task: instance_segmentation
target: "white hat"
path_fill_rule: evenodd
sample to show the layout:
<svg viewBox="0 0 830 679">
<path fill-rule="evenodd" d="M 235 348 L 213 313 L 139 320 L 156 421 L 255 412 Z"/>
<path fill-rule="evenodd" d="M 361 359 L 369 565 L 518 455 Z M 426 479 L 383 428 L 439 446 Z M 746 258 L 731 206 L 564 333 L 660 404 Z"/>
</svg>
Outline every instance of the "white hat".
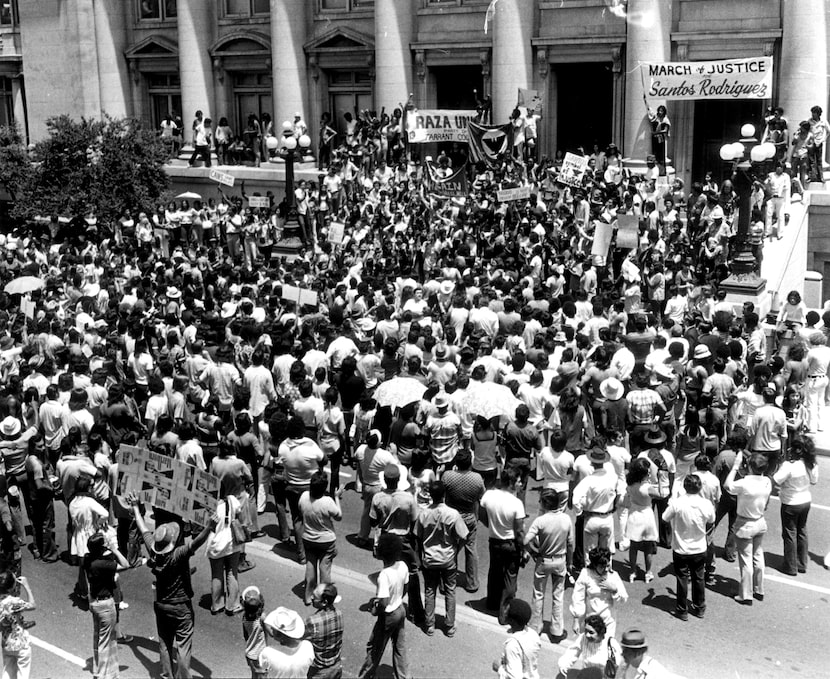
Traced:
<svg viewBox="0 0 830 679">
<path fill-rule="evenodd" d="M 0 432 L 5 436 L 11 437 L 16 436 L 20 433 L 22 427 L 20 420 L 12 416 L 8 416 L 0 422 Z"/>
<path fill-rule="evenodd" d="M 234 303 L 229 301 L 222 304 L 221 309 L 221 318 L 226 319 L 231 318 L 236 315 L 237 309 L 237 305 Z"/>
<path fill-rule="evenodd" d="M 617 379 L 613 377 L 609 377 L 602 381 L 600 385 L 600 392 L 605 399 L 612 401 L 618 400 L 623 396 L 624 390 L 624 385 Z"/>
<path fill-rule="evenodd" d="M 445 280 L 440 283 L 439 290 L 440 294 L 447 296 L 452 294 L 455 288 L 455 283 L 450 280 Z"/>
<path fill-rule="evenodd" d="M 263 624 L 271 636 L 275 636 L 277 632 L 291 639 L 302 639 L 305 633 L 305 625 L 298 613 L 290 609 L 283 607 L 278 607 L 267 615 L 263 622 Z"/>
</svg>

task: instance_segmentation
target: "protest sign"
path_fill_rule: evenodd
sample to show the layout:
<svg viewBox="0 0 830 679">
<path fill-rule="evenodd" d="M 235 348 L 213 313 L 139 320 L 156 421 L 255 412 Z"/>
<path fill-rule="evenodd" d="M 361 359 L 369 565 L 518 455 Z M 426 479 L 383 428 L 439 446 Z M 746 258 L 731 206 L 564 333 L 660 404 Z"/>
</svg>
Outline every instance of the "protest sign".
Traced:
<svg viewBox="0 0 830 679">
<path fill-rule="evenodd" d="M 602 221 L 596 222 L 596 227 L 593 238 L 591 254 L 594 258 L 596 263 L 601 266 L 606 262 L 613 234 L 613 225 Z"/>
<path fill-rule="evenodd" d="M 134 492 L 142 502 L 180 516 L 185 520 L 201 526 L 207 526 L 217 506 L 220 482 L 218 477 L 191 465 L 142 447 L 121 445 L 117 457 L 118 466 L 115 493 L 121 497 Z"/>
<path fill-rule="evenodd" d="M 542 100 L 538 90 L 518 88 L 518 105 L 523 106 L 527 108 L 528 114 L 533 115 L 533 114 L 541 116 L 543 111 Z"/>
<path fill-rule="evenodd" d="M 345 223 L 333 222 L 329 224 L 327 238 L 328 242 L 335 244 L 340 244 L 343 242 L 345 233 Z"/>
<path fill-rule="evenodd" d="M 318 297 L 317 292 L 299 287 L 286 285 L 282 287 L 282 299 L 295 302 L 299 306 L 318 306 Z"/>
<path fill-rule="evenodd" d="M 227 174 L 215 169 L 211 169 L 209 174 L 209 178 L 227 186 L 234 186 L 235 179 L 233 175 Z"/>
<path fill-rule="evenodd" d="M 498 190 L 496 195 L 498 202 L 506 202 L 518 200 L 527 199 L 530 197 L 531 189 L 530 185 L 521 187 Z"/>
<path fill-rule="evenodd" d="M 426 109 L 407 112 L 407 120 L 406 124 L 409 143 L 450 142 L 460 142 L 465 143 L 469 140 L 467 128 L 467 124 L 477 116 L 476 110 L 450 110 Z"/>
<path fill-rule="evenodd" d="M 561 169 L 556 179 L 557 182 L 574 187 L 582 187 L 583 183 L 583 178 L 588 165 L 588 157 L 578 155 L 570 152 L 566 152 Z"/>
<path fill-rule="evenodd" d="M 649 98 L 671 100 L 730 99 L 767 99 L 772 97 L 773 71 L 772 57 L 752 57 L 750 58 L 692 62 L 641 62 L 640 66 L 645 88 L 645 96 Z"/>
<path fill-rule="evenodd" d="M 267 196 L 250 196 L 248 199 L 249 207 L 252 208 L 266 208 L 266 209 L 270 207 L 270 198 Z"/>
<path fill-rule="evenodd" d="M 639 231 L 639 218 L 635 215 L 618 215 L 617 222 L 618 229 L 616 239 L 616 247 L 622 249 L 634 249 L 638 247 Z"/>
</svg>

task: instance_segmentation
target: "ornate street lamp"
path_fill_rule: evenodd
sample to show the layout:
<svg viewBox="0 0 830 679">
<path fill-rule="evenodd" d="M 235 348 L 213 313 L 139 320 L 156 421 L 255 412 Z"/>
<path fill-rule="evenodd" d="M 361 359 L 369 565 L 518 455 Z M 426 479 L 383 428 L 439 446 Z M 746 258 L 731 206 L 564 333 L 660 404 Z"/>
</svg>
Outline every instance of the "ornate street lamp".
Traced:
<svg viewBox="0 0 830 679">
<path fill-rule="evenodd" d="M 303 152 L 311 146 L 311 140 L 308 135 L 301 135 L 298 139 L 294 134 L 291 122 L 287 121 L 282 124 L 283 132 L 279 141 L 278 156 L 285 161 L 285 203 L 287 210 L 282 237 L 275 246 L 276 249 L 284 252 L 295 253 L 300 250 L 303 244 L 297 209 L 294 185 L 294 161 L 301 161 Z"/>
<path fill-rule="evenodd" d="M 738 196 L 738 222 L 736 231 L 735 246 L 730 263 L 731 275 L 720 284 L 741 301 L 759 297 L 764 289 L 766 282 L 757 271 L 757 267 L 750 240 L 750 227 L 753 183 L 758 179 L 764 180 L 769 169 L 769 161 L 776 155 L 775 145 L 769 142 L 759 143 L 755 136 L 755 127 L 748 123 L 741 127 L 741 139 L 737 142 L 725 144 L 720 149 L 721 160 L 732 163 L 732 181 L 734 189 Z"/>
</svg>

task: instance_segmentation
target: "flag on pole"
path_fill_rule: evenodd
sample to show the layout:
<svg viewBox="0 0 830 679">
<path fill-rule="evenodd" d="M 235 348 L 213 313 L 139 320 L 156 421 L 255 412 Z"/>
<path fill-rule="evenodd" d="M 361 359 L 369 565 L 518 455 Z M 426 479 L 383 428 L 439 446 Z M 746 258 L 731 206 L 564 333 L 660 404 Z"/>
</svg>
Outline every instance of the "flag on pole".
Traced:
<svg viewBox="0 0 830 679">
<path fill-rule="evenodd" d="M 487 34 L 490 22 L 494 19 L 495 13 L 495 7 L 498 1 L 499 0 L 491 0 L 485 14 L 484 33 Z"/>
</svg>

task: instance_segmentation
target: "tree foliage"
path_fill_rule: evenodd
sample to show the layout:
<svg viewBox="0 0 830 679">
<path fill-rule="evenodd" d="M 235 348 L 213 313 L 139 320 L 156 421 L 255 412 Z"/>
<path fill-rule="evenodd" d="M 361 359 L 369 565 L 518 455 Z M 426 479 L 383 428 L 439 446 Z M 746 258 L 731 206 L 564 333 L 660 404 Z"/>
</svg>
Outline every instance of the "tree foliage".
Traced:
<svg viewBox="0 0 830 679">
<path fill-rule="evenodd" d="M 169 153 L 155 132 L 143 127 L 140 121 L 132 118 L 112 118 L 106 115 L 103 120 L 83 119 L 75 121 L 66 114 L 47 120 L 48 136 L 34 146 L 31 152 L 31 166 L 18 186 L 13 216 L 28 220 L 37 215 L 63 215 L 69 217 L 85 214 L 94 207 L 100 221 L 112 223 L 128 208 L 134 215 L 140 211 L 152 210 L 167 189 L 169 180 L 164 168 Z"/>
<path fill-rule="evenodd" d="M 31 163 L 21 135 L 16 126 L 0 126 L 0 184 L 10 195 L 14 200 L 20 186 L 25 180 L 31 169 Z"/>
</svg>

